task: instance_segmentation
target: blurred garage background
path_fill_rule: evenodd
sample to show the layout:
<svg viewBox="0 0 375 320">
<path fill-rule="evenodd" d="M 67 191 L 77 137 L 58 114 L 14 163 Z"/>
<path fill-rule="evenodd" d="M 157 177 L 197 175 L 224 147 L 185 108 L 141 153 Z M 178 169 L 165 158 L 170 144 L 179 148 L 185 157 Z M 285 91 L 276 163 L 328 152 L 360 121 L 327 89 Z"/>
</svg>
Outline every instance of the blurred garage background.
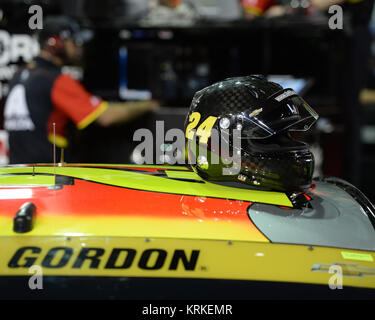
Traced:
<svg viewBox="0 0 375 320">
<path fill-rule="evenodd" d="M 67 15 L 76 19 L 87 32 L 91 39 L 85 44 L 83 58 L 79 65 L 69 66 L 64 70 L 81 81 L 89 91 L 108 100 L 119 101 L 138 99 L 151 95 L 162 103 L 161 110 L 128 124 L 105 128 L 92 124 L 82 132 L 71 130 L 72 143 L 67 153 L 67 162 L 104 163 L 129 163 L 133 161 L 132 154 L 134 147 L 140 142 L 133 142 L 133 133 L 139 128 L 148 128 L 155 132 L 155 120 L 164 120 L 165 131 L 172 128 L 183 128 L 186 114 L 193 95 L 198 90 L 214 82 L 230 77 L 254 74 L 264 74 L 273 80 L 298 91 L 321 116 L 315 128 L 302 137 L 313 146 L 317 162 L 316 175 L 331 175 L 350 180 L 375 202 L 374 178 L 375 174 L 375 47 L 365 59 L 366 71 L 356 75 L 356 63 L 364 58 L 357 53 L 367 46 L 366 39 L 353 39 L 353 11 L 349 4 L 343 4 L 344 12 L 343 28 L 333 29 L 329 27 L 330 12 L 316 10 L 309 0 L 278 1 L 283 9 L 278 12 L 272 7 L 277 1 L 243 0 L 171 0 L 174 9 L 165 6 L 169 1 L 147 0 L 47 0 L 39 1 L 17 0 L 0 0 L 0 96 L 2 109 L 8 90 L 8 83 L 18 66 L 29 62 L 38 52 L 38 45 L 28 25 L 30 5 L 36 4 L 42 6 L 44 15 Z M 6 131 L 0 130 L 0 164 L 7 164 Z M 362 13 L 372 6 L 372 1 L 363 0 Z M 352 48 L 358 45 L 357 51 Z"/>
</svg>

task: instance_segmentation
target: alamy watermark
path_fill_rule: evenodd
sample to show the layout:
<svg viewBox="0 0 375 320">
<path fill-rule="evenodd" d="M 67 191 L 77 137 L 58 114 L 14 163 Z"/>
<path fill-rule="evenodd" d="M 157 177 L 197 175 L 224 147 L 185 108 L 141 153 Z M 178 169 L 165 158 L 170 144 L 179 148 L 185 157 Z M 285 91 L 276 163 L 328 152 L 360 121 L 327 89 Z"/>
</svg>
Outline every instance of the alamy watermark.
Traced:
<svg viewBox="0 0 375 320">
<path fill-rule="evenodd" d="M 39 30 L 43 29 L 43 10 L 41 6 L 37 5 L 33 5 L 29 7 L 28 12 L 30 15 L 31 13 L 31 17 L 29 18 L 28 25 L 31 30 Z"/>
<path fill-rule="evenodd" d="M 339 289 L 343 289 L 343 271 L 341 266 L 337 265 L 333 265 L 329 267 L 328 273 L 333 274 L 331 273 L 335 274 L 331 276 L 328 283 L 331 290 Z"/>
<path fill-rule="evenodd" d="M 341 6 L 339 5 L 333 5 L 329 7 L 328 13 L 332 15 L 329 19 L 328 23 L 329 27 L 329 28 L 333 30 L 338 29 L 342 30 L 343 28 L 343 10 Z"/>
<path fill-rule="evenodd" d="M 42 267 L 37 265 L 34 265 L 29 268 L 28 273 L 33 275 L 29 278 L 28 285 L 31 290 L 37 290 L 35 289 L 42 290 L 43 288 L 43 272 Z"/>
<path fill-rule="evenodd" d="M 133 141 L 140 142 L 133 151 L 133 161 L 137 164 L 168 164 L 172 165 L 177 164 L 196 164 L 205 170 L 211 165 L 222 163 L 223 165 L 222 175 L 234 175 L 240 173 L 241 161 L 241 130 L 235 129 L 231 130 L 227 129 L 217 130 L 212 128 L 205 137 L 207 139 L 201 143 L 201 139 L 199 135 L 199 130 L 190 130 L 187 138 L 184 131 L 176 128 L 170 129 L 165 133 L 164 126 L 164 121 L 156 121 L 155 137 L 151 130 L 143 128 L 135 131 L 133 137 Z M 188 142 L 190 151 L 193 151 L 191 156 L 187 157 L 185 145 L 186 140 Z M 209 136 L 210 140 L 206 141 Z"/>
<path fill-rule="evenodd" d="M 333 275 L 329 277 L 328 282 L 329 289 L 333 290 L 340 289 L 338 290 L 343 289 L 343 274 L 344 276 L 343 270 L 343 266 L 335 263 L 333 265 L 321 264 L 315 264 L 312 269 L 312 271 L 324 272 L 328 272 L 329 274 L 333 274 Z"/>
</svg>

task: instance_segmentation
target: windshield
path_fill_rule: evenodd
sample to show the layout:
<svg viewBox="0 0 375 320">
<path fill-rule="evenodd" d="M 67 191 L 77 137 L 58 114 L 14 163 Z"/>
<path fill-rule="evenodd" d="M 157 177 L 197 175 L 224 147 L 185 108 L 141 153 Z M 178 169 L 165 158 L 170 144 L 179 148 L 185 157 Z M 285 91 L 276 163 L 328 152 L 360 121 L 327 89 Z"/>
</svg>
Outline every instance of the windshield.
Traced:
<svg viewBox="0 0 375 320">
<path fill-rule="evenodd" d="M 375 251 L 375 232 L 370 220 L 356 200 L 341 188 L 330 183 L 315 181 L 316 185 L 316 189 L 311 189 L 308 194 L 310 207 L 301 209 L 293 209 L 272 205 L 257 203 L 253 204 L 248 210 L 248 214 L 251 220 L 264 235 L 274 243 L 281 243 L 324 246 L 351 249 L 366 250 Z"/>
</svg>

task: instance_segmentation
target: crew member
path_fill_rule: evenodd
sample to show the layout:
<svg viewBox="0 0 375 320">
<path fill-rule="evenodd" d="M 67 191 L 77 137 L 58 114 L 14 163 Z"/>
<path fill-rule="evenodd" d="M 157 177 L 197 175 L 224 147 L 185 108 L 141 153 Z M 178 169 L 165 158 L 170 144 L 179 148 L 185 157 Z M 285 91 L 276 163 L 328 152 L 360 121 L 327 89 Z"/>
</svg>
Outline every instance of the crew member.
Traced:
<svg viewBox="0 0 375 320">
<path fill-rule="evenodd" d="M 158 102 L 151 100 L 145 101 L 116 103 L 108 102 L 90 93 L 77 81 L 70 76 L 61 72 L 62 66 L 73 62 L 78 59 L 82 49 L 77 45 L 77 36 L 80 34 L 76 23 L 67 17 L 50 17 L 45 19 L 43 28 L 39 35 L 39 39 L 41 50 L 39 56 L 26 67 L 18 71 L 10 83 L 10 91 L 4 109 L 4 128 L 9 132 L 9 159 L 11 164 L 22 163 L 48 163 L 53 161 L 53 141 L 59 147 L 64 148 L 68 146 L 67 131 L 68 122 L 73 121 L 78 129 L 84 129 L 95 120 L 99 125 L 108 126 L 115 123 L 129 121 L 147 112 L 158 109 Z"/>
</svg>

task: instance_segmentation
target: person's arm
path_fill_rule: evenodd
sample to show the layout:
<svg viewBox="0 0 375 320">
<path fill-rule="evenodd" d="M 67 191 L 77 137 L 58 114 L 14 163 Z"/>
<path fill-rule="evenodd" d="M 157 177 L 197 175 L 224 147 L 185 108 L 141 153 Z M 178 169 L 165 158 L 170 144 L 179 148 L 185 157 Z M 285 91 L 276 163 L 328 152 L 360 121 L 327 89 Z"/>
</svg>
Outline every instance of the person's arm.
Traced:
<svg viewBox="0 0 375 320">
<path fill-rule="evenodd" d="M 123 102 L 108 102 L 108 106 L 106 110 L 97 117 L 96 121 L 98 124 L 105 127 L 113 124 L 118 123 L 130 121 L 142 115 L 147 112 L 152 111 L 156 111 L 159 107 L 159 103 L 154 100 L 145 100 L 147 101 Z"/>
<path fill-rule="evenodd" d="M 104 126 L 108 126 L 115 123 L 124 122 L 132 120 L 148 111 L 154 111 L 160 106 L 156 101 L 150 100 L 145 101 L 114 103 L 106 101 L 89 93 L 79 82 L 67 75 L 60 75 L 55 81 L 51 93 L 51 99 L 55 108 L 64 114 L 73 121 L 80 130 L 85 128 L 91 123 L 95 121 L 100 125 Z"/>
</svg>

